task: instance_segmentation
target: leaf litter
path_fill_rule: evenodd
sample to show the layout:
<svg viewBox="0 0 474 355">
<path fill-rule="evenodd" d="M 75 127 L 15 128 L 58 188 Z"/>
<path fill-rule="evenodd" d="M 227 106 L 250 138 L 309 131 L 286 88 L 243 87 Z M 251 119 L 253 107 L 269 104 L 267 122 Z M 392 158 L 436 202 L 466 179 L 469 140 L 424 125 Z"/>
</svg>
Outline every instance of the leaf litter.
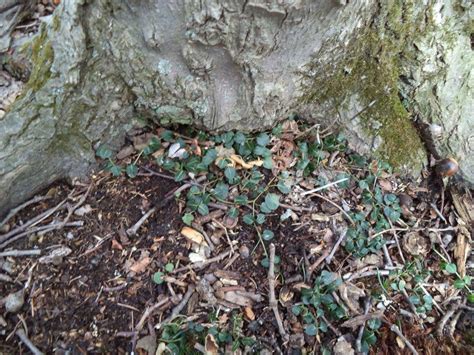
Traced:
<svg viewBox="0 0 474 355">
<path fill-rule="evenodd" d="M 170 353 L 279 352 L 303 351 L 321 353 L 389 352 L 389 348 L 422 353 L 430 351 L 472 351 L 469 337 L 473 315 L 471 232 L 472 199 L 433 175 L 414 180 L 399 174 L 381 160 L 365 158 L 352 152 L 341 134 L 326 132 L 289 119 L 268 132 L 255 135 L 229 131 L 215 136 L 196 131 L 136 130 L 117 157 L 104 145 L 96 153 L 104 162 L 104 169 L 90 176 L 89 181 L 53 185 L 36 200 L 1 225 L 0 252 L 9 252 L 0 261 L 5 281 L 1 281 L 3 315 L 0 319 L 7 353 L 19 351 L 26 339 L 43 351 L 108 352 Z M 20 326 L 26 333 L 15 334 Z"/>
</svg>

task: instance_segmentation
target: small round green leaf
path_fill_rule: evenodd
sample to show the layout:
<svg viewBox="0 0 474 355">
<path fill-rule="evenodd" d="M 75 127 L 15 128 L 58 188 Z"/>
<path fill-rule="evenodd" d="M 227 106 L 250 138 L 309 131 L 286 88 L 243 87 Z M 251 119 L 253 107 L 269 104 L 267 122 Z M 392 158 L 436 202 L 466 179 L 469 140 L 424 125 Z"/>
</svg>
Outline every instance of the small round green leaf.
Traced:
<svg viewBox="0 0 474 355">
<path fill-rule="evenodd" d="M 265 241 L 269 241 L 273 239 L 274 238 L 274 234 L 273 231 L 266 229 L 262 232 L 262 237 Z"/>
</svg>

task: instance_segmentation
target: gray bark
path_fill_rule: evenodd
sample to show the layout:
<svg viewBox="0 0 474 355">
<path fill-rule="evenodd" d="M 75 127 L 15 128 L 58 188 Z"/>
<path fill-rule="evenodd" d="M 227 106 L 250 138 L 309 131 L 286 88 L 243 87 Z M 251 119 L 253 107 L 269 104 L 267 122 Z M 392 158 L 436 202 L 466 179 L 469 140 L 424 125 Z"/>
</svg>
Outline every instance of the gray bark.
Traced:
<svg viewBox="0 0 474 355">
<path fill-rule="evenodd" d="M 472 9 L 468 1 L 350 1 L 321 0 L 249 1 L 227 0 L 223 1 L 95 0 L 89 1 L 65 0 L 28 48 L 24 45 L 21 50 L 32 54 L 32 65 L 30 77 L 23 91 L 0 122 L 0 214 L 54 180 L 84 174 L 94 161 L 94 149 L 102 143 L 118 148 L 137 117 L 153 120 L 161 124 L 176 123 L 191 124 L 211 130 L 239 129 L 247 131 L 265 129 L 294 112 L 324 125 L 335 122 L 346 131 L 350 145 L 360 152 L 382 156 L 402 169 L 417 173 L 426 161 L 426 152 L 413 121 L 416 116 L 421 128 L 435 122 L 443 126 L 442 138 L 428 138 L 430 151 L 438 157 L 453 156 L 459 160 L 464 181 L 474 183 L 472 96 L 471 96 L 473 58 L 468 24 Z"/>
</svg>

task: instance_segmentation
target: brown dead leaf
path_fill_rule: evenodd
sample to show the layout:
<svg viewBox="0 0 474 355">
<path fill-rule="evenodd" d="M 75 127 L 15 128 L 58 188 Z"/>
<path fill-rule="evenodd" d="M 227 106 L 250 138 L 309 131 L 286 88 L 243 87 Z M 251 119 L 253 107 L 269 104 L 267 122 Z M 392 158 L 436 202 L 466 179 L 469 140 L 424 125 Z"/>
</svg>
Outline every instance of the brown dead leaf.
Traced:
<svg viewBox="0 0 474 355">
<path fill-rule="evenodd" d="M 466 262 L 469 255 L 471 249 L 469 241 L 470 234 L 466 227 L 464 226 L 462 221 L 458 221 L 459 225 L 459 231 L 457 235 L 456 244 L 454 250 L 454 256 L 456 260 L 456 265 L 459 273 L 463 278 L 466 274 Z"/>
<path fill-rule="evenodd" d="M 205 339 L 205 354 L 208 355 L 217 355 L 218 353 L 219 347 L 213 335 L 208 333 Z"/>
<path fill-rule="evenodd" d="M 189 227 L 184 227 L 181 231 L 181 233 L 186 239 L 199 245 L 206 244 L 204 238 L 204 237 L 201 233 L 194 229 Z"/>
<path fill-rule="evenodd" d="M 382 189 L 383 190 L 388 192 L 392 192 L 393 190 L 393 188 L 391 182 L 387 180 L 383 179 L 379 179 L 378 182 L 378 183 Z"/>
<path fill-rule="evenodd" d="M 361 289 L 353 284 L 348 282 L 344 282 L 339 287 L 339 292 L 341 297 L 349 308 L 354 314 L 358 314 L 362 313 L 362 309 L 359 301 L 362 297 L 365 297 L 365 292 Z"/>
<path fill-rule="evenodd" d="M 239 155 L 233 154 L 229 157 L 236 165 L 240 165 L 242 168 L 247 169 L 251 169 L 255 166 L 259 167 L 263 165 L 263 161 L 259 159 L 253 161 L 247 162 L 245 162 Z"/>
<path fill-rule="evenodd" d="M 344 336 L 342 336 L 338 338 L 336 343 L 333 349 L 334 354 L 337 355 L 351 355 L 355 354 L 355 352 L 350 342 L 347 341 Z"/>
<path fill-rule="evenodd" d="M 428 253 L 430 247 L 428 242 L 425 237 L 424 237 L 418 233 L 414 232 L 415 233 L 409 233 L 404 236 L 402 244 L 405 251 L 406 251 L 412 255 L 417 256 L 419 255 L 424 256 Z"/>
<path fill-rule="evenodd" d="M 247 319 L 251 321 L 255 320 L 255 315 L 251 307 L 245 307 L 244 310 L 244 315 Z"/>
<path fill-rule="evenodd" d="M 148 266 L 151 262 L 151 258 L 148 255 L 150 254 L 146 251 L 143 251 L 138 261 L 137 261 L 130 266 L 130 271 L 131 271 L 137 274 L 144 272 Z"/>
<path fill-rule="evenodd" d="M 111 244 L 112 249 L 121 250 L 123 250 L 123 246 L 115 239 L 112 239 Z"/>
</svg>

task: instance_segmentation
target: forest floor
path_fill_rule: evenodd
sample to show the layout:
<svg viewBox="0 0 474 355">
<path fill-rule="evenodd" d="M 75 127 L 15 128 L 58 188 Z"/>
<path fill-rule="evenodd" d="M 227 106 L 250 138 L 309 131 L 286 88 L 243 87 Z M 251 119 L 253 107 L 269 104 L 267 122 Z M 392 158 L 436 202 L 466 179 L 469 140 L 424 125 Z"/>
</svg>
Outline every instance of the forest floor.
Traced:
<svg viewBox="0 0 474 355">
<path fill-rule="evenodd" d="M 201 132 L 173 132 L 162 129 L 139 129 L 131 132 L 127 144 L 116 156 L 105 146 L 97 150 L 98 157 L 104 159 L 103 170 L 91 175 L 88 180 L 54 185 L 0 221 L 0 335 L 4 340 L 0 353 L 24 353 L 28 347 L 50 353 L 129 353 L 133 351 L 141 354 L 250 352 L 347 354 L 365 352 L 385 354 L 406 353 L 472 353 L 474 312 L 471 285 L 472 266 L 471 245 L 473 205 L 469 193 L 462 194 L 428 171 L 416 181 L 393 172 L 388 164 L 358 156 L 347 147 L 344 137 L 288 120 L 270 132 L 252 135 L 232 131 L 214 137 Z"/>
</svg>

